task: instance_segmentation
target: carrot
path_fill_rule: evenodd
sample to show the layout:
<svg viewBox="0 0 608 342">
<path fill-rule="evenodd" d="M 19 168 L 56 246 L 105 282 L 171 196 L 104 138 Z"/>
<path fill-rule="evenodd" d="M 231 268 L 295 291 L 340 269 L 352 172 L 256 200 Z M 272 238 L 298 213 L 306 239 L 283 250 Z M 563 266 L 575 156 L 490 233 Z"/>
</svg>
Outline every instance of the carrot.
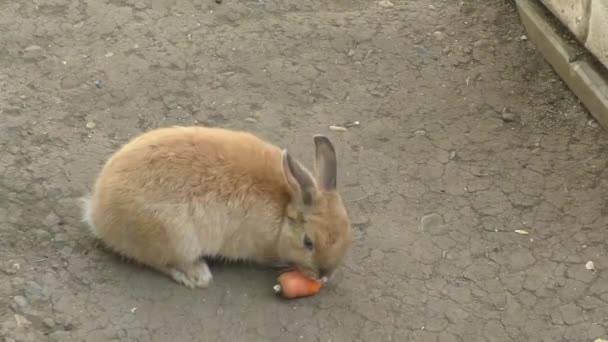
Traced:
<svg viewBox="0 0 608 342">
<path fill-rule="evenodd" d="M 278 278 L 279 284 L 275 285 L 274 288 L 275 292 L 280 294 L 284 297 L 289 299 L 301 297 L 312 296 L 319 292 L 323 284 L 323 282 L 319 280 L 309 278 L 297 270 L 293 270 L 281 274 Z"/>
</svg>

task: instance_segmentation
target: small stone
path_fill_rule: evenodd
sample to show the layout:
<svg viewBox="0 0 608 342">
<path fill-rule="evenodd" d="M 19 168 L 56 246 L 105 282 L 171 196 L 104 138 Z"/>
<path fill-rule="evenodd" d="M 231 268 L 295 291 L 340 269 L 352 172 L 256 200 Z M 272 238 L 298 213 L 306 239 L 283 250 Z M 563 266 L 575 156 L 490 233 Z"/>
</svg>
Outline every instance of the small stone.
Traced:
<svg viewBox="0 0 608 342">
<path fill-rule="evenodd" d="M 87 122 L 85 126 L 86 126 L 86 128 L 90 129 L 94 129 L 96 127 L 96 123 L 92 121 L 88 122 Z"/>
<path fill-rule="evenodd" d="M 23 59 L 29 61 L 35 61 L 39 60 L 43 57 L 42 54 L 43 51 L 41 47 L 37 45 L 30 45 L 23 50 Z"/>
<path fill-rule="evenodd" d="M 43 229 L 37 229 L 33 232 L 37 239 L 41 241 L 48 240 L 50 239 L 51 234 L 47 231 Z"/>
<path fill-rule="evenodd" d="M 115 55 L 114 54 L 113 52 L 109 52 L 104 55 L 106 58 L 109 58 Z"/>
<path fill-rule="evenodd" d="M 450 160 L 454 160 L 457 156 L 457 152 L 455 151 L 451 151 L 449 157 Z"/>
<path fill-rule="evenodd" d="M 350 49 L 347 54 L 350 58 L 351 57 L 355 55 L 355 51 L 352 49 Z"/>
<path fill-rule="evenodd" d="M 15 314 L 14 317 L 18 327 L 28 327 L 33 323 L 26 318 L 25 317 L 18 314 Z"/>
<path fill-rule="evenodd" d="M 388 8 L 394 7 L 394 4 L 390 1 L 386 0 L 382 0 L 378 2 L 379 7 Z"/>
<path fill-rule="evenodd" d="M 329 128 L 332 131 L 342 132 L 346 132 L 347 130 L 347 128 L 345 127 L 333 125 L 329 126 Z"/>
<path fill-rule="evenodd" d="M 351 224 L 355 227 L 359 229 L 364 229 L 370 224 L 371 220 L 370 218 L 359 213 L 355 213 L 357 214 L 354 214 L 351 220 Z"/>
<path fill-rule="evenodd" d="M 420 136 L 426 135 L 426 131 L 424 130 L 418 130 L 414 132 L 415 135 Z"/>
<path fill-rule="evenodd" d="M 421 229 L 426 230 L 435 228 L 444 224 L 444 222 L 442 216 L 438 214 L 434 213 L 431 214 L 423 216 L 420 222 L 421 222 Z"/>
<path fill-rule="evenodd" d="M 51 318 L 44 318 L 42 321 L 45 326 L 50 329 L 54 328 L 56 326 L 56 322 Z"/>
<path fill-rule="evenodd" d="M 588 261 L 585 265 L 585 268 L 588 270 L 595 270 L 595 266 L 593 262 L 592 261 Z"/>
<path fill-rule="evenodd" d="M 28 304 L 28 302 L 26 298 L 22 296 L 18 295 L 13 298 L 14 302 L 16 303 L 18 307 L 23 308 L 27 306 Z"/>
<path fill-rule="evenodd" d="M 23 278 L 18 277 L 14 277 L 11 281 L 11 285 L 16 288 L 19 288 L 23 286 L 24 282 Z"/>
<path fill-rule="evenodd" d="M 56 324 L 62 326 L 64 330 L 69 331 L 73 330 L 75 329 L 77 324 L 76 323 L 71 317 L 67 316 L 61 316 L 56 318 Z"/>
<path fill-rule="evenodd" d="M 53 227 L 57 225 L 61 222 L 60 218 L 53 212 L 52 212 L 48 214 L 44 220 L 44 223 L 46 226 Z"/>
<path fill-rule="evenodd" d="M 31 45 L 27 47 L 23 50 L 27 52 L 28 52 L 41 50 L 42 48 L 40 46 L 36 45 Z"/>
<path fill-rule="evenodd" d="M 4 271 L 6 274 L 13 275 L 17 273 L 20 269 L 20 264 L 18 263 L 12 263 L 12 264 L 5 268 Z"/>
<path fill-rule="evenodd" d="M 67 259 L 68 258 L 71 256 L 73 250 L 72 247 L 68 246 L 64 246 L 59 252 L 63 258 Z"/>
<path fill-rule="evenodd" d="M 588 126 L 589 126 L 593 128 L 597 128 L 599 125 L 597 121 L 595 120 L 590 120 L 587 122 Z"/>
<path fill-rule="evenodd" d="M 520 38 L 520 40 L 525 41 L 529 38 L 525 35 L 522 35 Z"/>
<path fill-rule="evenodd" d="M 516 118 L 514 114 L 507 112 L 503 112 L 501 116 L 502 120 L 507 123 L 515 121 Z"/>
<path fill-rule="evenodd" d="M 445 33 L 441 31 L 435 31 L 433 34 L 434 37 L 438 40 L 443 40 L 447 37 L 446 33 Z"/>
<path fill-rule="evenodd" d="M 252 123 L 257 123 L 257 119 L 252 117 L 248 117 L 244 120 L 247 122 Z"/>
<path fill-rule="evenodd" d="M 41 286 L 33 281 L 27 281 L 25 284 L 25 288 L 24 292 L 26 298 L 33 302 L 36 301 L 46 301 L 50 299 L 50 295 L 47 289 Z"/>
<path fill-rule="evenodd" d="M 53 239 L 56 242 L 64 242 L 69 240 L 69 238 L 67 234 L 63 233 L 59 233 L 55 235 Z"/>
<path fill-rule="evenodd" d="M 529 233 L 528 231 L 524 230 L 515 230 L 514 232 L 521 235 L 528 235 Z"/>
<path fill-rule="evenodd" d="M 428 49 L 421 45 L 414 45 L 414 49 L 420 54 L 426 54 L 428 53 Z"/>
</svg>

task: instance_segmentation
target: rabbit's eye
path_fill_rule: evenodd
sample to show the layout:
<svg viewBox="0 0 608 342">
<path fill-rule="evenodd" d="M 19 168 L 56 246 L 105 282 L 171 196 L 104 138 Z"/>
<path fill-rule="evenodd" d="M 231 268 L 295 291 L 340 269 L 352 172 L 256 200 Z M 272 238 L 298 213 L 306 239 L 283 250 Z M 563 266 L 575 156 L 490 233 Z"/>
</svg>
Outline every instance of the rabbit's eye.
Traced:
<svg viewBox="0 0 608 342">
<path fill-rule="evenodd" d="M 314 248 L 314 245 L 311 239 L 307 236 L 305 236 L 304 239 L 304 245 L 306 249 L 311 250 Z"/>
</svg>

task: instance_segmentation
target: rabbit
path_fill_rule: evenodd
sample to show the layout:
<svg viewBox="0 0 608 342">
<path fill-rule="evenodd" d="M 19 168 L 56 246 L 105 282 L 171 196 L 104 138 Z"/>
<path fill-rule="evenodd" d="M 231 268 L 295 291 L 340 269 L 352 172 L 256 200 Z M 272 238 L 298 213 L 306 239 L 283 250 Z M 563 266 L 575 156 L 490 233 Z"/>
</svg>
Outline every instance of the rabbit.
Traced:
<svg viewBox="0 0 608 342">
<path fill-rule="evenodd" d="M 158 128 L 134 138 L 113 154 L 103 167 L 95 182 L 92 192 L 84 198 L 84 217 L 93 235 L 113 252 L 159 271 L 188 288 L 207 288 L 213 278 L 205 258 L 210 257 L 231 261 L 247 261 L 269 266 L 286 265 L 294 267 L 312 278 L 328 281 L 347 253 L 352 243 L 352 231 L 347 211 L 337 188 L 337 160 L 334 146 L 326 136 L 316 134 L 313 138 L 315 148 L 314 175 L 288 152 L 248 132 L 196 126 Z"/>
</svg>

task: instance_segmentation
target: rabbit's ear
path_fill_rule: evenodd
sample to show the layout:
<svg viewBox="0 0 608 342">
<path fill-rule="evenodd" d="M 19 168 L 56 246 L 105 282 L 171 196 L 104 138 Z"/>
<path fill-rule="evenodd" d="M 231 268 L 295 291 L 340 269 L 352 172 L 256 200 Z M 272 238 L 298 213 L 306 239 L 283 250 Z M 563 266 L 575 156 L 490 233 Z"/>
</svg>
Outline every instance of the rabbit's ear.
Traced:
<svg viewBox="0 0 608 342">
<path fill-rule="evenodd" d="M 282 155 L 282 164 L 284 176 L 290 188 L 292 196 L 292 200 L 297 204 L 308 206 L 312 205 L 313 200 L 317 192 L 317 187 L 313 177 L 312 176 L 309 171 L 296 160 L 291 157 L 287 150 L 283 150 Z"/>
<path fill-rule="evenodd" d="M 314 135 L 315 151 L 315 168 L 316 178 L 322 190 L 331 191 L 336 190 L 337 184 L 337 161 L 335 149 L 328 137 L 321 135 Z"/>
</svg>

